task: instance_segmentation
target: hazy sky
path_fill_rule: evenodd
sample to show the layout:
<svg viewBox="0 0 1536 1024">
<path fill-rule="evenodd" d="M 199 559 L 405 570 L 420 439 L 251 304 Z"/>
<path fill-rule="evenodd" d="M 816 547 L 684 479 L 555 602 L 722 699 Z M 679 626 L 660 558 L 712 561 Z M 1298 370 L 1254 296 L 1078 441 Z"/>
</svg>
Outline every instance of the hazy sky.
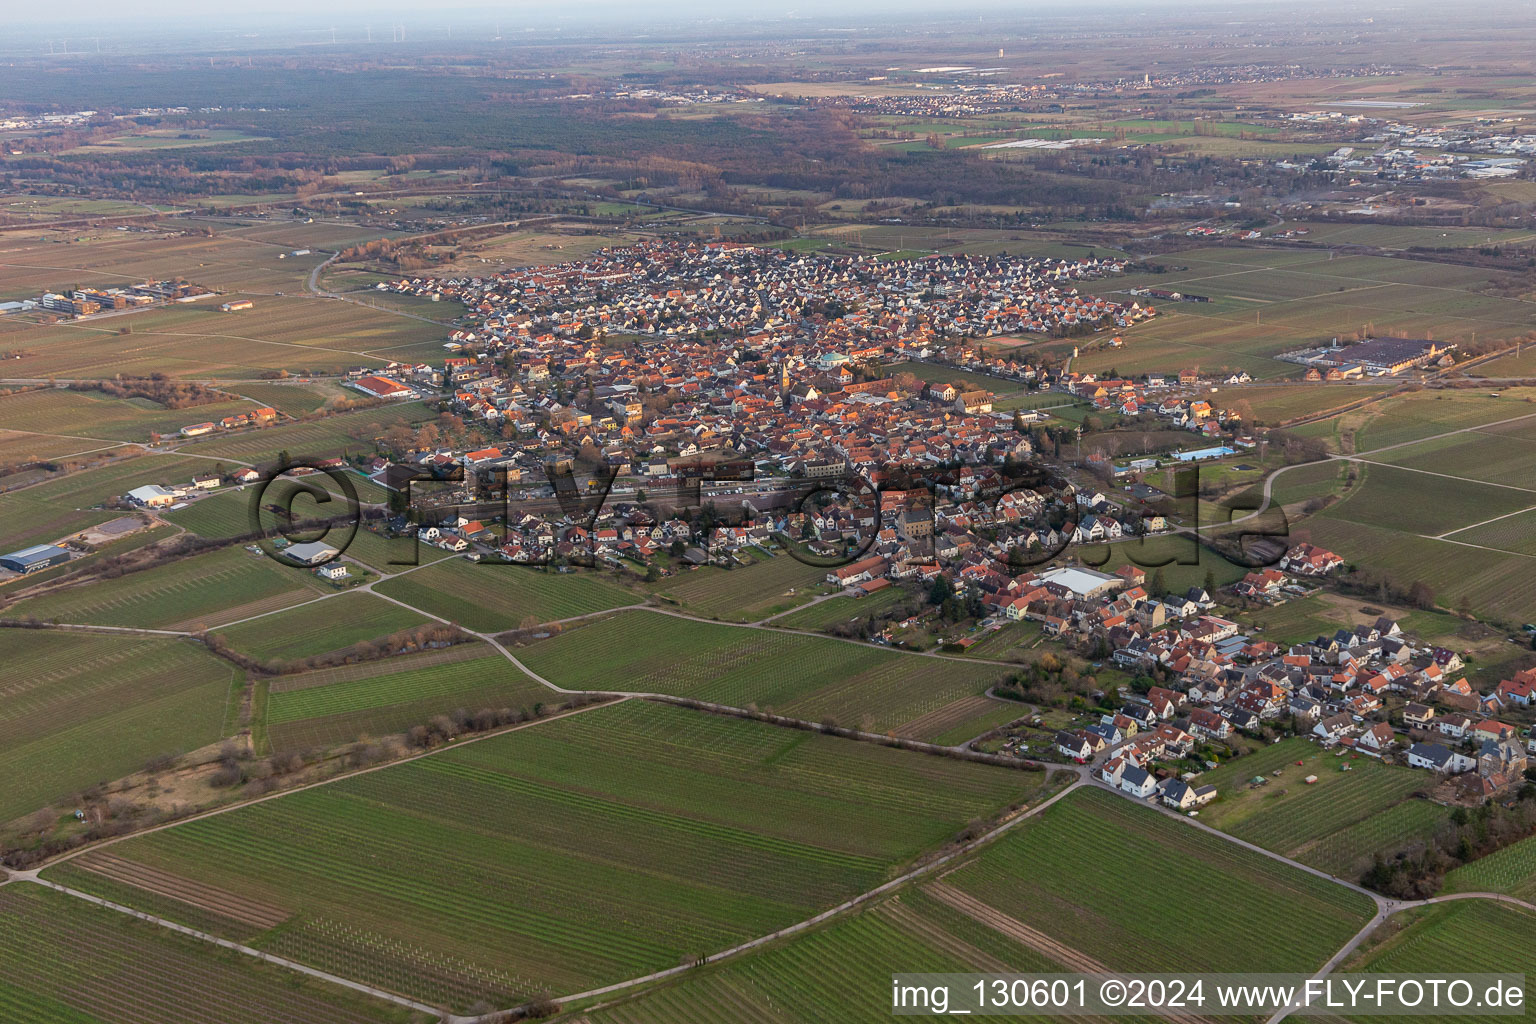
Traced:
<svg viewBox="0 0 1536 1024">
<path fill-rule="evenodd" d="M 68 0 L 50 5 L 15 5 L 6 21 L 71 23 L 100 19 L 111 23 L 183 18 L 200 22 L 301 21 L 311 23 L 362 17 L 385 23 L 389 21 L 495 17 L 512 23 L 520 18 L 546 24 L 555 20 L 607 19 L 676 21 L 680 19 L 721 20 L 874 16 L 895 11 L 938 14 L 957 6 L 972 12 L 990 10 L 1021 16 L 1032 10 L 1128 7 L 1190 7 L 1190 0 L 962 0 L 959 4 L 929 0 L 728 0 L 669 0 L 663 3 L 637 3 L 609 0 L 452 0 L 449 4 L 425 6 L 418 3 L 364 0 L 249 0 L 236 11 L 212 9 L 203 0 Z M 1253 0 L 1205 0 L 1240 7 Z"/>
</svg>

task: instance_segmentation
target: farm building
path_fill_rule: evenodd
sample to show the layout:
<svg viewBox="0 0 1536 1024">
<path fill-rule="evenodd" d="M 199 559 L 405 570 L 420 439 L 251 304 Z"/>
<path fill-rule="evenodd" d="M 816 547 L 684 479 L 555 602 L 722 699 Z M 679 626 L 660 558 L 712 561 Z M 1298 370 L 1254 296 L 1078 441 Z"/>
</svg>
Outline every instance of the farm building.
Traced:
<svg viewBox="0 0 1536 1024">
<path fill-rule="evenodd" d="M 221 311 L 226 312 L 232 312 L 246 310 L 253 308 L 254 303 L 248 299 L 241 299 L 223 303 L 220 307 Z"/>
<path fill-rule="evenodd" d="M 397 381 L 376 375 L 370 375 L 359 379 L 349 385 L 367 394 L 371 397 L 395 399 L 415 397 L 415 393 L 412 389 Z"/>
<path fill-rule="evenodd" d="M 338 549 L 322 542 L 296 543 L 286 548 L 286 554 L 302 564 L 314 566 L 325 562 L 336 557 L 340 553 Z"/>
<path fill-rule="evenodd" d="M 0 556 L 0 567 L 15 572 L 25 574 L 40 571 L 67 561 L 70 556 L 69 551 L 56 545 L 38 545 Z"/>
<path fill-rule="evenodd" d="M 168 506 L 174 503 L 178 497 L 174 492 L 156 484 L 150 484 L 135 488 L 129 491 L 126 496 L 129 500 L 144 507 L 152 508 Z"/>
</svg>

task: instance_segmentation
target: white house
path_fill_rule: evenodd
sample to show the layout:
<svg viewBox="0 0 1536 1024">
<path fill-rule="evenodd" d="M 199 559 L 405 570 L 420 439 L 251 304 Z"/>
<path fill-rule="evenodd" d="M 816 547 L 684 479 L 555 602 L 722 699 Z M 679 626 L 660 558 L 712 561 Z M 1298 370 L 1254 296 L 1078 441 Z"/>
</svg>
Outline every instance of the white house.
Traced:
<svg viewBox="0 0 1536 1024">
<path fill-rule="evenodd" d="M 1408 752 L 1408 762 L 1410 766 L 1428 769 L 1440 773 L 1457 773 L 1471 770 L 1476 765 L 1472 758 L 1460 753 L 1452 751 L 1440 744 L 1415 743 Z"/>
<path fill-rule="evenodd" d="M 1144 769 L 1134 766 L 1127 766 L 1121 774 L 1120 788 L 1125 792 L 1135 797 L 1144 799 L 1152 794 L 1156 787 L 1156 779 Z"/>
</svg>

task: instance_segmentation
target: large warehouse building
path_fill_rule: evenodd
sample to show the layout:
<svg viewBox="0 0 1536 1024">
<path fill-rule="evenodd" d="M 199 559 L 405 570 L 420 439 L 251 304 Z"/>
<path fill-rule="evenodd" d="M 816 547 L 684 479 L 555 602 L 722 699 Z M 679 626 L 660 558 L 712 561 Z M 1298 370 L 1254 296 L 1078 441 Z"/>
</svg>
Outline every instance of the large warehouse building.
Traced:
<svg viewBox="0 0 1536 1024">
<path fill-rule="evenodd" d="M 0 568 L 23 574 L 40 571 L 65 562 L 70 558 L 70 553 L 67 549 L 54 545 L 38 545 L 0 556 Z"/>
</svg>

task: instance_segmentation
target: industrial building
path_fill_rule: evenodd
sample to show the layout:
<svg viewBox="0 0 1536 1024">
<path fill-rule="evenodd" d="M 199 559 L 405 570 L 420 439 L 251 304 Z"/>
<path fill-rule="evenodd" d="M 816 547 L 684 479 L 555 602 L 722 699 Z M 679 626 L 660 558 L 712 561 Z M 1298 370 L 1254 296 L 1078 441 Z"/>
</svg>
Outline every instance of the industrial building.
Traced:
<svg viewBox="0 0 1536 1024">
<path fill-rule="evenodd" d="M 54 545 L 44 544 L 22 549 L 0 557 L 0 567 L 18 573 L 27 574 L 40 571 L 69 561 L 70 553 L 67 549 Z"/>
</svg>

